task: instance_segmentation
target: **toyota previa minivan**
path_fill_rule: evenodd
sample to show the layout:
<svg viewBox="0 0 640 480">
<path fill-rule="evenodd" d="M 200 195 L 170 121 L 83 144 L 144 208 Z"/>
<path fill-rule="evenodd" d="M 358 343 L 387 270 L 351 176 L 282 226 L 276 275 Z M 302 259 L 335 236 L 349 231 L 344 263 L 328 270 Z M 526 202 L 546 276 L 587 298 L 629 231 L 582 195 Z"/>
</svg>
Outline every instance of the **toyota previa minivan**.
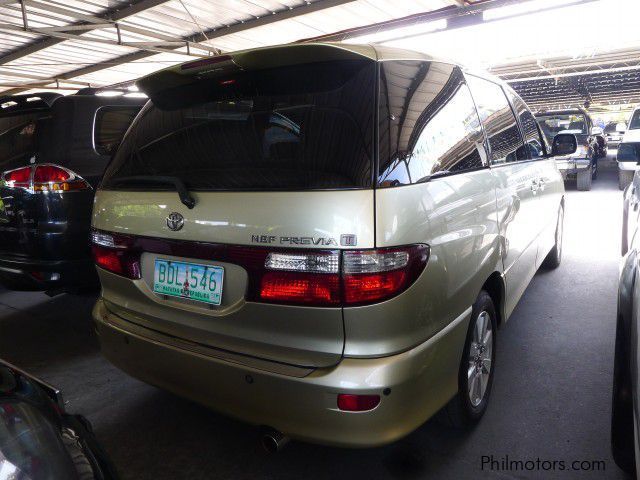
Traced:
<svg viewBox="0 0 640 480">
<path fill-rule="evenodd" d="M 137 85 L 151 98 L 133 123 L 108 168 L 94 203 L 92 245 L 103 289 L 94 311 L 96 328 L 105 357 L 131 375 L 266 429 L 263 442 L 274 450 L 287 438 L 361 448 L 389 443 L 414 430 L 443 407 L 455 425 L 474 424 L 486 410 L 496 366 L 496 329 L 506 322 L 540 264 L 557 267 L 561 259 L 565 189 L 551 154 L 569 154 L 576 150 L 576 136 L 564 133 L 553 139 L 554 152 L 547 152 L 536 119 L 509 87 L 423 54 L 374 46 L 299 44 L 258 49 L 192 61 L 142 78 Z"/>
</svg>

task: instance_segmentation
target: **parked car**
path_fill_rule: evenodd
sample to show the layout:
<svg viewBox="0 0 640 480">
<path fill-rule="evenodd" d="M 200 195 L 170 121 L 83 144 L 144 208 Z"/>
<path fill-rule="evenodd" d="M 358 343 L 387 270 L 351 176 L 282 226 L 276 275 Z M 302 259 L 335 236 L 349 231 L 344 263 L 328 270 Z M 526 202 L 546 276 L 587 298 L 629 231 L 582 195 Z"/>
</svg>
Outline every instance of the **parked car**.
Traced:
<svg viewBox="0 0 640 480">
<path fill-rule="evenodd" d="M 78 94 L 65 97 L 41 93 L 0 98 L 0 190 L 0 283 L 9 288 L 45 290 L 52 292 L 97 285 L 97 279 L 88 243 L 91 211 L 95 189 L 114 149 L 144 100 L 139 98 L 98 96 L 93 94 Z"/>
<path fill-rule="evenodd" d="M 497 327 L 505 323 L 541 263 L 556 268 L 561 262 L 565 187 L 532 113 L 514 91 L 497 80 L 465 72 L 461 67 L 414 52 L 375 46 L 316 44 L 297 44 L 244 51 L 182 64 L 145 77 L 136 84 L 151 98 L 125 136 L 97 192 L 93 218 L 93 251 L 103 290 L 92 312 L 104 356 L 129 374 L 265 429 L 263 444 L 276 451 L 287 437 L 340 446 L 365 447 L 389 443 L 411 432 L 445 405 L 455 425 L 476 423 L 487 409 L 495 368 Z M 555 154 L 572 154 L 578 144 L 574 134 L 554 137 Z"/>
<path fill-rule="evenodd" d="M 616 332 L 611 427 L 611 442 L 613 455 L 616 462 L 623 470 L 633 475 L 640 471 L 640 452 L 638 448 L 640 441 L 638 435 L 640 431 L 637 412 L 640 397 L 638 389 L 640 377 L 638 362 L 640 351 L 638 347 L 638 323 L 640 303 L 638 290 L 640 283 L 639 271 L 640 251 L 640 237 L 638 233 L 638 219 L 640 200 L 640 177 L 636 173 L 631 184 L 626 187 L 623 198 L 622 260 L 618 294 L 617 324 Z"/>
<path fill-rule="evenodd" d="M 597 159 L 606 158 L 608 151 L 608 144 L 606 136 L 602 128 L 598 126 L 594 126 L 592 129 L 592 134 L 595 138 L 595 142 L 594 146 Z"/>
<path fill-rule="evenodd" d="M 619 145 L 616 157 L 618 168 L 619 186 L 620 190 L 625 189 L 631 182 L 634 176 L 635 171 L 639 168 L 640 156 L 640 141 L 636 142 L 624 142 Z"/>
<path fill-rule="evenodd" d="M 626 124 L 623 122 L 611 122 L 605 126 L 604 132 L 607 142 L 608 146 L 612 148 L 618 148 L 626 131 Z"/>
<path fill-rule="evenodd" d="M 110 461 L 94 437 L 90 423 L 84 417 L 67 413 L 59 390 L 7 363 L 0 359 L 0 478 L 9 480 L 14 479 L 46 480 L 59 479 L 108 480 L 117 479 L 117 474 Z"/>
<path fill-rule="evenodd" d="M 595 130 L 591 118 L 585 110 L 578 108 L 574 109 L 551 111 L 537 114 L 536 116 L 544 133 L 551 142 L 555 135 L 562 133 L 573 133 L 578 139 L 578 150 L 570 156 L 559 157 L 556 159 L 558 168 L 565 180 L 576 180 L 578 190 L 591 190 L 592 180 L 597 179 L 598 167 L 598 159 L 601 154 L 596 134 L 602 130 Z"/>
<path fill-rule="evenodd" d="M 622 140 L 624 142 L 640 142 L 640 107 L 636 107 L 632 113 L 629 120 L 627 130 L 626 130 Z"/>
</svg>

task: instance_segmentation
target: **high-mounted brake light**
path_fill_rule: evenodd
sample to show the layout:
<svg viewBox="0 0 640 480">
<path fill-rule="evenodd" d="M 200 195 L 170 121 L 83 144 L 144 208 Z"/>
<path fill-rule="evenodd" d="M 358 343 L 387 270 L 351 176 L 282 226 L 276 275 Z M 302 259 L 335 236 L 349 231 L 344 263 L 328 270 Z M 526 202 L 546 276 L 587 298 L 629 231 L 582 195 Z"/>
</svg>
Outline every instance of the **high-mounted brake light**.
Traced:
<svg viewBox="0 0 640 480">
<path fill-rule="evenodd" d="M 213 57 L 197 60 L 185 63 L 180 66 L 180 70 L 187 70 L 215 64 L 224 62 L 233 58 L 229 55 L 221 55 Z"/>
<path fill-rule="evenodd" d="M 69 191 L 90 190 L 91 186 L 82 178 L 70 170 L 63 167 L 51 164 L 40 164 L 20 168 L 5 172 L 2 177 L 7 186 L 13 188 L 25 188 L 32 192 L 53 192 L 60 193 Z"/>
</svg>

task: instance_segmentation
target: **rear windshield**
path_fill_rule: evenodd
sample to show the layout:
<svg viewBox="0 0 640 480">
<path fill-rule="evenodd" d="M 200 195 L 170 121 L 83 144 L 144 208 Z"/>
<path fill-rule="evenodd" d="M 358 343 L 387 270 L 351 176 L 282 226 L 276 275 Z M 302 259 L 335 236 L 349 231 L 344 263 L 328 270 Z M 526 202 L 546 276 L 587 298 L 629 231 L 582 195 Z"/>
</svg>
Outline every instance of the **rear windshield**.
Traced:
<svg viewBox="0 0 640 480">
<path fill-rule="evenodd" d="M 563 133 L 569 133 L 585 135 L 588 135 L 587 121 L 584 115 L 577 113 L 575 114 L 559 114 L 538 116 L 537 118 L 539 123 L 549 142 L 552 142 L 554 137 L 558 134 Z"/>
<path fill-rule="evenodd" d="M 10 167 L 17 163 L 28 161 L 32 156 L 36 154 L 38 147 L 38 138 L 44 126 L 43 124 L 47 114 L 40 112 L 34 113 L 12 114 L 0 116 L 0 168 Z"/>
<path fill-rule="evenodd" d="M 102 188 L 139 189 L 143 186 L 130 181 L 122 182 L 123 177 L 171 176 L 181 178 L 190 190 L 290 190 L 356 188 L 366 188 L 372 185 L 372 149 L 373 143 L 375 63 L 367 60 L 342 60 L 236 73 L 229 77 L 208 79 L 171 91 L 171 109 L 162 109 L 149 102 L 127 134 L 106 172 Z M 144 189 L 167 186 L 144 183 Z"/>
</svg>

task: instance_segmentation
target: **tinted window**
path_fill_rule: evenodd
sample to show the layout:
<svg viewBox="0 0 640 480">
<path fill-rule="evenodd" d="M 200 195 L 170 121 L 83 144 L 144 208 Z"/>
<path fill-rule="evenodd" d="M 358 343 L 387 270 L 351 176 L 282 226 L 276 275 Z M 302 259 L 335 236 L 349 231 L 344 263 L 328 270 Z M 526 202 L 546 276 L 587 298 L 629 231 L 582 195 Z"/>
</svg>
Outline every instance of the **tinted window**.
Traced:
<svg viewBox="0 0 640 480">
<path fill-rule="evenodd" d="M 473 76 L 468 76 L 467 79 L 473 95 L 490 147 L 492 164 L 500 164 L 528 158 L 528 153 L 523 144 L 522 138 L 513 112 L 501 87 L 495 83 Z"/>
<path fill-rule="evenodd" d="M 140 109 L 140 107 L 105 106 L 99 109 L 96 113 L 94 136 L 94 143 L 96 152 L 102 155 L 111 155 L 119 144 L 123 136 L 133 119 Z"/>
<path fill-rule="evenodd" d="M 37 153 L 39 143 L 38 139 L 42 134 L 46 121 L 43 113 L 27 113 L 0 117 L 0 168 L 11 168 L 22 162 L 27 164 L 29 159 Z"/>
<path fill-rule="evenodd" d="M 362 188 L 371 186 L 374 106 L 375 64 L 368 60 L 342 60 L 261 70 L 236 72 L 232 78 L 203 80 L 171 91 L 170 111 L 148 103 L 124 139 L 106 173 L 103 185 L 107 188 L 119 187 L 115 179 L 132 176 L 178 176 L 192 190 L 293 190 L 339 188 Z M 136 188 L 129 183 L 119 188 Z"/>
<path fill-rule="evenodd" d="M 546 152 L 544 144 L 537 121 L 522 99 L 518 96 L 509 88 L 504 88 L 510 100 L 520 122 L 520 124 L 529 156 L 532 159 L 544 157 Z"/>
<path fill-rule="evenodd" d="M 394 61 L 381 63 L 379 130 L 380 157 L 379 182 L 380 186 L 395 186 L 425 181 L 435 174 L 447 174 L 467 171 L 483 167 L 482 136 L 479 120 L 468 88 L 459 69 L 451 65 L 434 62 Z"/>
<path fill-rule="evenodd" d="M 639 129 L 640 127 L 640 109 L 634 111 L 628 127 L 628 129 Z"/>
<path fill-rule="evenodd" d="M 638 162 L 640 159 L 640 143 L 622 143 L 619 147 L 617 153 L 617 160 L 624 162 Z"/>
</svg>

